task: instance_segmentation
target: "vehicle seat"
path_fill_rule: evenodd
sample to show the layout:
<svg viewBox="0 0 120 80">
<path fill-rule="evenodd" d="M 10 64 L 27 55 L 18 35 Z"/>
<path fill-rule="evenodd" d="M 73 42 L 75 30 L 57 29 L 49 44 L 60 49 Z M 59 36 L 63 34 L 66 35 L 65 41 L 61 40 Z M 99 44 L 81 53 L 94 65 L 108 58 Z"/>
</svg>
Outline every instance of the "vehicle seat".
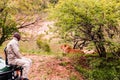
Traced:
<svg viewBox="0 0 120 80">
<path fill-rule="evenodd" d="M 16 65 L 8 64 L 8 61 L 6 49 L 7 47 L 4 48 L 5 60 L 5 64 L 13 69 L 15 70 L 13 71 L 20 71 L 20 75 L 22 76 L 22 72 L 23 68 L 24 67 Z"/>
</svg>

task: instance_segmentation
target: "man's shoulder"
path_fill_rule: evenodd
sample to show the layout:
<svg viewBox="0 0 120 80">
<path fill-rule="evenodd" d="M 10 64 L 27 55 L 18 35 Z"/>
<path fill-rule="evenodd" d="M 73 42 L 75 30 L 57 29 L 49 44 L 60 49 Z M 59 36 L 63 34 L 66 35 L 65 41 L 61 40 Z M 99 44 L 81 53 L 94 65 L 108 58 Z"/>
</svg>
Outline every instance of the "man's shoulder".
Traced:
<svg viewBox="0 0 120 80">
<path fill-rule="evenodd" d="M 10 45 L 15 44 L 17 43 L 17 41 L 13 39 L 7 44 L 12 44 Z"/>
</svg>

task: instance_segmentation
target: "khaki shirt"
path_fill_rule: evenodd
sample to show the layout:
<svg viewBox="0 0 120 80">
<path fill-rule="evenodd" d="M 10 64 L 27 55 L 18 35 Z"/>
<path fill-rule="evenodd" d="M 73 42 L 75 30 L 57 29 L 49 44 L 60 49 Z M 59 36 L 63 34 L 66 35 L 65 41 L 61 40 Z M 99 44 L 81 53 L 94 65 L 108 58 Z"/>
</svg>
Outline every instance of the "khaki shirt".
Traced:
<svg viewBox="0 0 120 80">
<path fill-rule="evenodd" d="M 7 45 L 6 51 L 7 53 L 8 62 L 10 62 L 10 63 L 14 61 L 14 59 L 21 59 L 22 57 L 21 52 L 20 54 L 19 46 L 17 38 L 13 37 L 13 38 Z"/>
</svg>

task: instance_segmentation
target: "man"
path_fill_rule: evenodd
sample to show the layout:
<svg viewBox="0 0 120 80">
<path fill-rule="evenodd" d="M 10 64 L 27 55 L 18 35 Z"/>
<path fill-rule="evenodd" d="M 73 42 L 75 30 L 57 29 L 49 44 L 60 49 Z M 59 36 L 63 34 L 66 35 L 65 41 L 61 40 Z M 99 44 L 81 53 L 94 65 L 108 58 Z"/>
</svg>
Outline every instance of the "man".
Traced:
<svg viewBox="0 0 120 80">
<path fill-rule="evenodd" d="M 30 59 L 26 58 L 24 58 L 21 54 L 19 49 L 19 45 L 18 42 L 19 42 L 21 38 L 20 34 L 16 32 L 15 34 L 14 32 L 13 38 L 7 45 L 6 51 L 8 56 L 7 55 L 8 60 L 8 64 L 16 65 L 24 67 L 23 68 L 23 74 L 22 78 L 24 78 L 21 80 L 29 80 L 28 77 L 28 72 L 30 68 L 32 61 Z"/>
</svg>

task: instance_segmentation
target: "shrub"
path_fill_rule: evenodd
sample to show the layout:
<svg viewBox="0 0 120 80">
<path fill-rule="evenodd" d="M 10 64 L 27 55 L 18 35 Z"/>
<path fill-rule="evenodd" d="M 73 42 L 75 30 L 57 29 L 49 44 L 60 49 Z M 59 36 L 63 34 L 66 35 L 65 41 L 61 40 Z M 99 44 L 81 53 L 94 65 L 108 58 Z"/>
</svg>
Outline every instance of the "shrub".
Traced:
<svg viewBox="0 0 120 80">
<path fill-rule="evenodd" d="M 89 78 L 90 70 L 88 70 L 84 68 L 80 65 L 76 65 L 75 68 L 76 70 L 84 75 L 85 79 L 88 79 Z"/>
<path fill-rule="evenodd" d="M 82 61 L 84 60 L 80 61 L 82 60 L 76 60 L 81 62 L 77 62 L 76 66 L 75 64 L 75 69 L 81 73 L 82 73 L 85 78 L 85 80 L 120 80 L 120 59 L 115 58 L 111 57 L 106 58 L 102 58 L 95 56 L 83 56 L 88 60 L 86 61 Z M 84 63 L 87 62 L 88 66 L 89 67 L 83 66 L 85 65 L 81 63 Z M 80 56 L 79 59 L 82 59 Z"/>
<path fill-rule="evenodd" d="M 45 51 L 50 52 L 50 47 L 47 41 L 48 40 L 43 40 L 39 38 L 41 37 L 39 37 L 36 42 L 39 48 Z"/>
<path fill-rule="evenodd" d="M 91 73 L 91 78 L 90 79 L 94 80 L 98 79 L 96 80 L 119 80 L 118 76 L 117 78 L 117 73 L 115 69 L 115 67 L 111 68 L 103 68 L 99 69 L 98 67 L 98 69 L 94 69 Z"/>
</svg>

